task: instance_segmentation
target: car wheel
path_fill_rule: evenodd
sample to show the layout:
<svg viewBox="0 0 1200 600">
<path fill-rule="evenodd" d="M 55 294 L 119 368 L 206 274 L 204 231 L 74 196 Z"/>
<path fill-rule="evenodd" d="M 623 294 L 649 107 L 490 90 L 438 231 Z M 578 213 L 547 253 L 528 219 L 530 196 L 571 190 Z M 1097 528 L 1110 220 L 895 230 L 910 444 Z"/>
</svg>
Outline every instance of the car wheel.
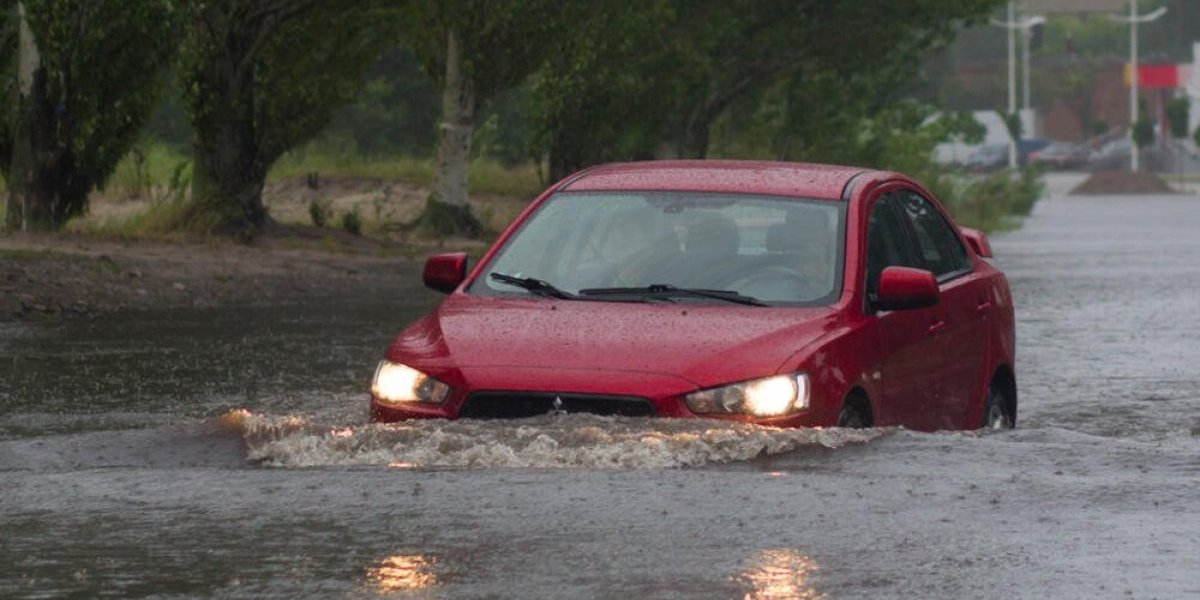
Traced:
<svg viewBox="0 0 1200 600">
<path fill-rule="evenodd" d="M 989 388 L 987 397 L 981 421 L 981 428 L 997 430 L 1010 429 L 1014 428 L 1015 422 L 1010 408 L 1011 404 L 1007 402 L 1003 392 L 994 382 Z"/>
<path fill-rule="evenodd" d="M 869 403 L 866 398 L 860 395 L 850 395 L 844 402 L 837 421 L 837 426 L 845 428 L 866 428 L 872 425 Z"/>
</svg>

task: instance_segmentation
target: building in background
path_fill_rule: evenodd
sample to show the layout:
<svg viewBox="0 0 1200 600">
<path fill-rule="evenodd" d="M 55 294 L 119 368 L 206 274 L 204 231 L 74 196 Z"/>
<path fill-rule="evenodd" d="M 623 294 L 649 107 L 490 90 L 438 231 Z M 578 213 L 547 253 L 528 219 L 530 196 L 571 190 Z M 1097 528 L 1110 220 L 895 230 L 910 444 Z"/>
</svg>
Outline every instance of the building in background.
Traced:
<svg viewBox="0 0 1200 600">
<path fill-rule="evenodd" d="M 1028 39 L 1031 51 L 1029 77 L 1018 77 L 1029 84 L 1033 116 L 1023 115 L 1026 137 L 1037 136 L 1066 141 L 1100 141 L 1127 131 L 1129 119 L 1128 27 L 1109 19 L 1108 15 L 1128 15 L 1129 0 L 1017 0 L 1018 18 L 1040 15 L 1048 20 L 1043 29 L 1033 31 Z M 1151 118 L 1164 123 L 1163 109 L 1170 98 L 1187 92 L 1192 100 L 1190 115 L 1193 132 L 1200 122 L 1200 74 L 1191 65 L 1200 63 L 1200 51 L 1192 48 L 1200 39 L 1200 0 L 1141 0 L 1141 13 L 1165 5 L 1168 10 L 1167 17 L 1139 28 L 1141 98 Z M 930 85 L 925 95 L 949 110 L 989 111 L 1004 110 L 1006 96 L 1006 34 L 1002 28 L 986 24 L 963 31 L 949 51 L 932 58 L 925 66 Z M 1005 16 L 998 10 L 994 18 L 1001 21 Z"/>
</svg>

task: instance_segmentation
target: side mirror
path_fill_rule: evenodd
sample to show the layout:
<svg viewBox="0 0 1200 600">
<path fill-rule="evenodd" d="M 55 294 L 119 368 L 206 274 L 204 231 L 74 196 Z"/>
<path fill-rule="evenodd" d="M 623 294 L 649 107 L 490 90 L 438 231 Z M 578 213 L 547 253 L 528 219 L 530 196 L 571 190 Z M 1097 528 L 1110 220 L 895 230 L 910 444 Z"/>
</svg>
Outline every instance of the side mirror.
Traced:
<svg viewBox="0 0 1200 600">
<path fill-rule="evenodd" d="M 425 264 L 423 275 L 424 284 L 431 289 L 447 294 L 452 292 L 466 279 L 468 259 L 466 253 L 458 252 L 435 255 L 428 258 Z"/>
<path fill-rule="evenodd" d="M 879 283 L 872 306 L 879 310 L 903 310 L 929 307 L 937 304 L 939 300 L 939 289 L 934 275 L 930 271 L 905 267 L 892 266 L 884 269 L 881 273 Z"/>
<path fill-rule="evenodd" d="M 988 240 L 985 234 L 978 230 L 964 227 L 960 229 L 969 244 L 977 255 L 983 258 L 992 258 L 993 254 Z"/>
</svg>

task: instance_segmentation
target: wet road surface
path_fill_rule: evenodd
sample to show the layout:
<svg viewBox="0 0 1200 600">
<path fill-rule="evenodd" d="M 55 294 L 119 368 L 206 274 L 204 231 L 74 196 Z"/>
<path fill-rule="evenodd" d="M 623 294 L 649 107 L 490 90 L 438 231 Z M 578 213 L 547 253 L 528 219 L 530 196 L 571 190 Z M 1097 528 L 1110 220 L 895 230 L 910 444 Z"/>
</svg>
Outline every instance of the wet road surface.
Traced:
<svg viewBox="0 0 1200 600">
<path fill-rule="evenodd" d="M 1200 598 L 1200 325 L 1199 198 L 1156 198 L 1056 198 L 1042 202 L 1022 230 L 993 239 L 998 262 L 1009 274 L 1018 306 L 1020 428 L 1002 433 L 775 431 L 706 422 L 618 420 L 579 416 L 504 424 L 455 423 L 376 426 L 365 423 L 363 387 L 391 334 L 437 300 L 431 295 L 295 307 L 129 314 L 56 326 L 0 325 L 0 598 L 86 597 L 736 598 Z"/>
</svg>

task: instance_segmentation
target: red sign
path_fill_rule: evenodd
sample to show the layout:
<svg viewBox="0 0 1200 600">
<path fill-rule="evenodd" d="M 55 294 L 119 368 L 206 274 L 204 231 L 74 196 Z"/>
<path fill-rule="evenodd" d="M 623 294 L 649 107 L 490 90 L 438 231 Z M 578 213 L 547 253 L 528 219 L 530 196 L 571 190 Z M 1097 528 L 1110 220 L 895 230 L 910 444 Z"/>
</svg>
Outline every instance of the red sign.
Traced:
<svg viewBox="0 0 1200 600">
<path fill-rule="evenodd" d="M 1163 88 L 1172 89 L 1186 86 L 1186 65 L 1166 64 L 1158 65 L 1139 65 L 1138 71 L 1139 75 L 1138 83 L 1140 87 L 1150 89 Z M 1124 80 L 1126 85 L 1130 85 L 1129 68 L 1128 62 L 1124 69 Z"/>
</svg>

